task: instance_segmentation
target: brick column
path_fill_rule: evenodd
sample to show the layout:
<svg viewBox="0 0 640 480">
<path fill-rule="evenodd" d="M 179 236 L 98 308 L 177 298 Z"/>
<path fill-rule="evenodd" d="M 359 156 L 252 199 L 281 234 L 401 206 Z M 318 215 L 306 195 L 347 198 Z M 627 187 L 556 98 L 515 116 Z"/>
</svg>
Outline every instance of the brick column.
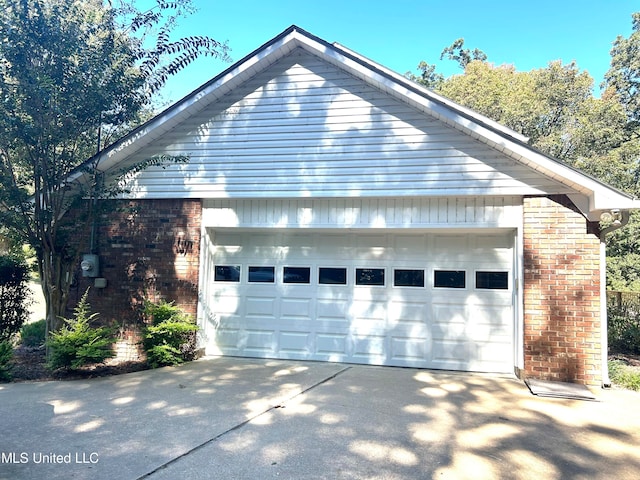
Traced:
<svg viewBox="0 0 640 480">
<path fill-rule="evenodd" d="M 588 222 L 566 196 L 524 198 L 524 375 L 534 378 L 597 385 L 601 380 L 600 309 L 600 244 L 597 223 Z"/>
</svg>

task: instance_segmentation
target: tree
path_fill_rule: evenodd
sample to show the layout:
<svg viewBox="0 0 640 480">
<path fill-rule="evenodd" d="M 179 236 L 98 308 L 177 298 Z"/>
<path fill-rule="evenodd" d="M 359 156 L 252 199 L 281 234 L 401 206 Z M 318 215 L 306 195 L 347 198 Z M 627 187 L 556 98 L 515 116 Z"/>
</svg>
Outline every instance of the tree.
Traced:
<svg viewBox="0 0 640 480">
<path fill-rule="evenodd" d="M 178 19 L 192 10 L 191 0 L 173 1 L 155 0 L 153 8 L 141 12 L 130 0 L 105 4 L 100 0 L 0 0 L 0 186 L 0 222 L 17 233 L 35 249 L 47 308 L 48 331 L 58 328 L 66 307 L 74 270 L 82 248 L 79 232 L 87 229 L 93 216 L 94 202 L 83 202 L 88 197 L 95 197 L 103 187 L 97 165 L 83 162 L 114 135 L 119 135 L 136 125 L 168 78 L 181 70 L 198 56 L 207 55 L 226 60 L 228 47 L 209 37 L 195 36 L 171 41 L 170 34 Z M 69 182 L 69 175 L 80 166 L 92 181 L 80 186 Z M 80 213 L 71 220 L 65 213 L 75 208 Z M 147 165 L 168 160 L 164 158 L 146 160 Z"/>
<path fill-rule="evenodd" d="M 605 80 L 602 86 L 611 89 L 618 97 L 621 103 L 625 107 L 631 127 L 637 128 L 640 118 L 640 11 L 632 14 L 632 32 L 629 38 L 617 37 L 610 52 L 611 56 L 611 63 L 609 71 L 605 74 Z"/>
<path fill-rule="evenodd" d="M 468 49 L 464 49 L 464 38 L 459 38 L 441 52 L 440 60 L 445 58 L 456 61 L 464 71 L 468 64 L 474 61 L 485 62 L 488 56 L 482 51 L 476 48 L 472 51 Z M 405 73 L 406 77 L 430 89 L 438 90 L 442 85 L 444 81 L 444 76 L 436 72 L 436 66 L 421 60 L 417 68 L 421 72 L 420 76 L 416 76 L 409 72 Z"/>
<path fill-rule="evenodd" d="M 487 61 L 487 55 L 482 51 L 476 48 L 472 51 L 464 48 L 464 38 L 459 38 L 441 52 L 440 59 L 447 58 L 456 61 L 462 69 L 466 69 L 467 65 L 473 61 L 483 62 Z"/>
<path fill-rule="evenodd" d="M 28 281 L 29 277 L 27 265 L 23 260 L 14 255 L 4 255 L 0 254 L 0 342 L 6 341 L 10 341 L 14 335 L 18 333 L 28 318 L 29 314 L 28 310 L 31 303 Z"/>
<path fill-rule="evenodd" d="M 556 158 L 572 163 L 582 155 L 590 155 L 607 151 L 623 142 L 625 118 L 618 102 L 611 98 L 601 100 L 594 98 L 591 92 L 593 81 L 588 73 L 580 71 L 574 63 L 564 65 L 558 61 L 550 62 L 546 68 L 523 72 L 516 71 L 512 65 L 495 66 L 487 62 L 471 61 L 466 67 L 464 74 L 451 77 L 442 82 L 438 92 L 527 136 L 533 146 Z"/>
<path fill-rule="evenodd" d="M 436 66 L 425 62 L 426 61 L 421 61 L 418 66 L 418 70 L 421 72 L 420 76 L 416 76 L 409 72 L 405 73 L 406 77 L 430 89 L 437 90 L 441 86 L 444 81 L 444 76 L 436 72 Z"/>
</svg>

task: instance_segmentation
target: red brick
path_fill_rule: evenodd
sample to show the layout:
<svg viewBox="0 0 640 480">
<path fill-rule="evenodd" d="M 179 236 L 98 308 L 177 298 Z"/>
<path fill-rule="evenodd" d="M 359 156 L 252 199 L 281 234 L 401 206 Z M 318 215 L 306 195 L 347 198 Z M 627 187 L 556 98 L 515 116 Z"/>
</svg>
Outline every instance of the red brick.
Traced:
<svg viewBox="0 0 640 480">
<path fill-rule="evenodd" d="M 590 384 L 597 384 L 601 380 L 598 366 L 600 347 L 596 340 L 600 338 L 600 277 L 599 273 L 600 249 L 597 225 L 587 221 L 566 196 L 534 197 L 524 199 L 524 355 L 525 360 L 524 373 L 529 376 Z"/>
</svg>

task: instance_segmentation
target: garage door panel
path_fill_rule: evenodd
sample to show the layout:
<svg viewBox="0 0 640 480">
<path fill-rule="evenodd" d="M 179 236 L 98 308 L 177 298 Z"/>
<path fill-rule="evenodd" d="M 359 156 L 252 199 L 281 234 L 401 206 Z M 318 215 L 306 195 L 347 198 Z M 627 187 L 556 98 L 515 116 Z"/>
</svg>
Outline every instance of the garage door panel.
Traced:
<svg viewBox="0 0 640 480">
<path fill-rule="evenodd" d="M 280 315 L 282 319 L 294 319 L 306 322 L 310 322 L 312 318 L 312 298 L 282 298 L 281 300 Z"/>
<path fill-rule="evenodd" d="M 430 306 L 425 302 L 406 301 L 395 299 L 390 302 L 388 314 L 389 322 L 390 326 L 406 326 L 411 327 L 417 325 L 424 325 L 429 319 Z"/>
<path fill-rule="evenodd" d="M 288 355 L 295 355 L 306 358 L 313 352 L 312 344 L 312 335 L 310 332 L 286 331 L 279 331 L 279 351 Z"/>
<path fill-rule="evenodd" d="M 244 354 L 253 354 L 262 356 L 267 355 L 274 355 L 277 351 L 276 331 L 269 329 L 265 330 L 255 329 L 247 329 L 240 335 L 239 342 L 240 346 Z"/>
<path fill-rule="evenodd" d="M 276 306 L 277 300 L 273 297 L 261 297 L 247 296 L 245 303 L 245 311 L 247 317 L 257 319 L 257 318 L 274 321 L 276 320 Z"/>
<path fill-rule="evenodd" d="M 498 336 L 503 337 L 510 338 L 511 334 L 510 322 L 511 316 L 511 309 L 507 308 L 494 307 L 492 308 L 475 306 L 477 308 L 473 308 L 469 318 L 469 324 L 474 326 L 477 332 L 484 331 L 487 341 Z"/>
<path fill-rule="evenodd" d="M 385 362 L 388 349 L 387 344 L 387 337 L 384 335 L 372 335 L 358 334 L 353 337 L 353 349 L 352 358 L 359 360 L 363 363 L 372 364 L 384 364 Z"/>
<path fill-rule="evenodd" d="M 220 354 L 225 353 L 233 355 L 234 354 L 241 354 L 240 337 L 240 328 L 230 328 L 220 327 L 216 330 L 214 338 L 216 347 L 216 351 L 212 352 L 215 354 Z"/>
<path fill-rule="evenodd" d="M 472 249 L 482 253 L 488 252 L 511 251 L 512 240 L 510 234 L 485 235 L 482 234 L 478 235 L 471 236 Z"/>
<path fill-rule="evenodd" d="M 348 324 L 349 322 L 348 314 L 350 303 L 348 299 L 322 298 L 317 298 L 317 310 L 316 319 L 320 322 L 336 322 L 344 324 Z"/>
<path fill-rule="evenodd" d="M 386 323 L 387 313 L 387 308 L 386 301 L 370 299 L 370 300 L 359 299 L 352 302 L 350 310 L 350 316 L 358 322 L 362 321 L 380 322 L 383 327 Z"/>
<path fill-rule="evenodd" d="M 348 347 L 349 337 L 346 333 L 342 334 L 316 333 L 315 352 L 321 358 L 332 361 L 344 361 L 348 356 Z"/>
<path fill-rule="evenodd" d="M 390 346 L 390 356 L 393 360 L 413 363 L 417 362 L 420 364 L 425 362 L 428 348 L 428 339 L 425 337 L 413 336 L 406 336 L 408 337 L 393 336 L 391 337 Z"/>
<path fill-rule="evenodd" d="M 434 339 L 432 349 L 432 359 L 435 364 L 439 365 L 443 368 L 451 368 L 458 369 L 467 365 L 471 361 L 479 358 L 479 350 L 477 345 L 462 339 L 457 341 L 452 339 Z"/>
<path fill-rule="evenodd" d="M 215 311 L 221 315 L 231 315 L 240 314 L 240 308 L 243 302 L 243 298 L 241 295 L 231 294 L 224 292 L 220 292 L 215 296 L 213 301 L 216 307 Z"/>
<path fill-rule="evenodd" d="M 465 325 L 469 316 L 466 306 L 454 303 L 449 304 L 434 304 L 432 307 L 432 315 L 434 328 L 437 330 L 441 329 L 445 329 L 449 326 L 456 326 L 456 329 L 460 329 L 460 325 Z"/>
</svg>

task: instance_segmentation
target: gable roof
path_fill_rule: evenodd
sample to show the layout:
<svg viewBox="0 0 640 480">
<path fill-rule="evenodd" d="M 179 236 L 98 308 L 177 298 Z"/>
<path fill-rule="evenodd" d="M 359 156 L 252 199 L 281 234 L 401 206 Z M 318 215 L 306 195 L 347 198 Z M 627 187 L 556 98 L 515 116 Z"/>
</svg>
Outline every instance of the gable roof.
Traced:
<svg viewBox="0 0 640 480">
<path fill-rule="evenodd" d="M 99 170 L 108 171 L 116 168 L 137 152 L 161 138 L 165 134 L 225 96 L 297 49 L 302 49 L 380 91 L 505 155 L 517 163 L 563 186 L 576 206 L 591 220 L 597 220 L 602 211 L 613 209 L 627 210 L 640 208 L 640 201 L 528 146 L 526 137 L 498 123 L 465 107 L 459 105 L 338 44 L 331 44 L 293 25 L 146 123 L 102 151 L 89 161 L 97 162 Z M 82 175 L 80 168 L 75 177 Z"/>
</svg>

